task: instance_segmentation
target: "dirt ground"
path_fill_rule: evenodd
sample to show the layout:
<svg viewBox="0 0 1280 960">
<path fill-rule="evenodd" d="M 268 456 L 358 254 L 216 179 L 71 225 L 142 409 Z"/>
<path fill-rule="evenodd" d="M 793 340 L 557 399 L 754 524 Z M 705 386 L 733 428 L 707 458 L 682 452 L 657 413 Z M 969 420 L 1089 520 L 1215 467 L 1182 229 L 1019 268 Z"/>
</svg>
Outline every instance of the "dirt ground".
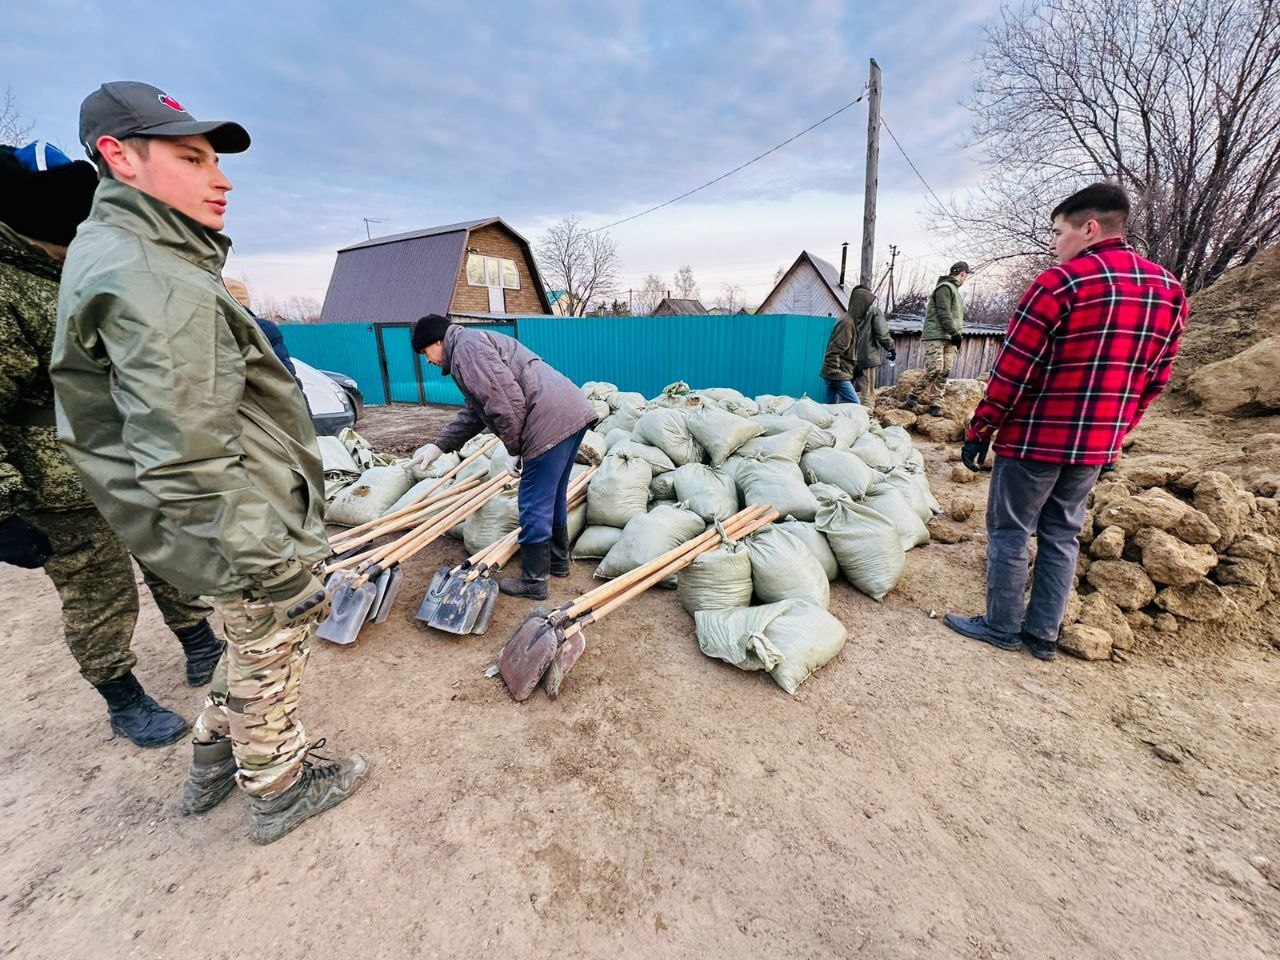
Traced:
<svg viewBox="0 0 1280 960">
<path fill-rule="evenodd" d="M 1280 653 L 1252 637 L 1226 637 L 1210 649 L 1157 651 L 1120 665 L 1002 653 L 951 634 L 929 612 L 979 609 L 983 580 L 981 510 L 966 526 L 975 539 L 911 551 L 904 580 L 882 605 L 837 582 L 831 608 L 850 628 L 849 645 L 791 699 L 762 674 L 745 674 L 701 655 L 674 593 L 651 592 L 595 630 L 559 701 L 516 704 L 484 672 L 526 607 L 504 599 L 488 635 L 457 640 L 421 630 L 410 617 L 435 565 L 462 558 L 462 545 L 445 540 L 409 566 L 398 611 L 348 649 L 318 644 L 305 682 L 305 720 L 333 754 L 360 749 L 372 759 L 372 778 L 358 796 L 267 849 L 247 842 L 243 799 L 236 795 L 204 818 L 180 818 L 176 800 L 189 755 L 185 744 L 146 753 L 109 734 L 104 709 L 63 648 L 56 595 L 42 574 L 0 566 L 3 725 L 0 729 L 0 956 L 29 958 L 628 957 L 1117 958 L 1262 958 L 1280 953 Z M 194 716 L 202 694 L 182 684 L 180 651 L 148 599 L 136 638 L 142 680 L 161 701 Z M 407 451 L 429 438 L 441 412 L 404 407 L 370 412 L 359 428 L 380 446 Z M 985 497 L 985 484 L 951 485 L 948 451 L 925 447 L 937 496 Z M 578 563 L 570 580 L 553 582 L 553 602 L 591 587 L 591 567 Z M 1150 449 L 1186 438 L 1158 424 L 1138 437 Z M 1230 446 L 1236 440 L 1208 427 L 1205 440 Z"/>
</svg>

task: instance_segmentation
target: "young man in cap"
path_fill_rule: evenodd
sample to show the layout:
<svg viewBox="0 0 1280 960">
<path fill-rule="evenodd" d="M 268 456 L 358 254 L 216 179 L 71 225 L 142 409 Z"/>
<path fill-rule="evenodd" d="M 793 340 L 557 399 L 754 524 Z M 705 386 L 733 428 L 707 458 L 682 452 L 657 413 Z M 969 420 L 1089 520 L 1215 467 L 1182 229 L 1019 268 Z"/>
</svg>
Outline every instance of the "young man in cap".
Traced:
<svg viewBox="0 0 1280 960">
<path fill-rule="evenodd" d="M 1188 303 L 1181 284 L 1168 270 L 1138 255 L 1125 239 L 1130 203 L 1120 186 L 1099 182 L 1068 197 L 1052 211 L 1052 251 L 1060 264 L 1045 271 L 1030 285 L 1013 317 L 983 398 L 969 424 L 961 458 L 968 469 L 979 470 L 994 434 L 996 458 L 989 491 L 986 613 L 978 616 L 945 615 L 945 623 L 955 631 L 1009 651 L 1027 646 L 1038 659 L 1052 660 L 1061 623 L 1073 585 L 1086 500 L 1103 466 L 1117 460 L 1124 439 L 1168 382 L 1187 316 Z M 1038 538 L 1030 601 L 1024 604 L 1031 533 Z"/>
<path fill-rule="evenodd" d="M 585 432 L 597 422 L 597 415 L 579 389 L 569 380 L 513 338 L 483 330 L 466 328 L 435 314 L 418 319 L 412 334 L 412 348 L 454 379 L 467 404 L 434 442 L 415 452 L 414 463 L 424 469 L 443 453 L 455 451 L 486 427 L 501 440 L 509 454 L 523 459 L 519 490 L 521 578 L 501 578 L 498 589 L 504 594 L 538 600 L 548 597 L 548 575 L 567 577 L 570 572 L 567 491 L 575 458 Z"/>
<path fill-rule="evenodd" d="M 61 599 L 65 639 L 85 678 L 106 701 L 111 729 L 142 748 L 172 744 L 189 729 L 185 720 L 148 697 L 132 671 L 138 659 L 129 648 L 140 605 L 129 553 L 90 501 L 57 436 L 49 362 L 54 339 L 59 281 L 68 244 L 89 211 L 98 179 L 91 164 L 73 161 L 46 143 L 38 141 L 20 148 L 0 146 L 0 562 L 46 571 Z M 184 596 L 143 565 L 143 576 L 165 621 L 185 649 L 187 680 L 193 685 L 207 684 L 224 647 L 205 619 L 213 611 L 196 596 Z"/>
<path fill-rule="evenodd" d="M 912 411 L 920 403 L 926 404 L 928 416 L 940 417 L 943 413 L 940 404 L 945 392 L 947 382 L 954 368 L 962 341 L 962 332 L 964 321 L 964 302 L 959 291 L 970 274 L 969 265 L 962 260 L 952 265 L 947 275 L 940 277 L 927 306 L 922 332 L 924 344 L 924 374 L 915 391 L 907 397 L 904 406 Z"/>
<path fill-rule="evenodd" d="M 325 767 L 308 759 L 309 742 L 298 716 L 299 683 L 316 623 L 328 606 L 317 572 L 329 552 L 322 516 L 323 476 L 312 425 L 296 386 L 247 312 L 228 293 L 220 277 L 231 241 L 221 233 L 231 184 L 218 168 L 218 154 L 247 150 L 249 136 L 237 123 L 196 121 L 175 99 L 147 83 L 106 83 L 81 104 L 80 137 L 102 175 L 91 212 L 70 247 L 63 275 L 52 371 L 57 393 L 59 432 L 96 505 L 136 557 L 181 589 L 213 597 L 228 646 L 195 729 L 195 755 L 182 800 L 185 813 L 202 812 L 219 803 L 238 782 L 250 797 L 252 839 L 265 844 L 349 796 L 362 783 L 368 764 L 358 755 Z"/>
</svg>

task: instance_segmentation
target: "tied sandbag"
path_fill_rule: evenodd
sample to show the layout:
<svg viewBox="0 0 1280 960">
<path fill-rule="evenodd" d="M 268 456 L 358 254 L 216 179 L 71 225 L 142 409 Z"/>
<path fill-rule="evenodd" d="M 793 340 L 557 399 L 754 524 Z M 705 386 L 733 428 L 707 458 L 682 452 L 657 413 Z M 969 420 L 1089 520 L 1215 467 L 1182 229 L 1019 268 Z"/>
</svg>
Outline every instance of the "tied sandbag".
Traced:
<svg viewBox="0 0 1280 960">
<path fill-rule="evenodd" d="M 672 474 L 676 499 L 683 502 L 706 523 L 726 520 L 738 511 L 738 492 L 734 477 L 702 464 L 687 464 L 676 469 Z"/>
<path fill-rule="evenodd" d="M 894 425 L 887 428 L 883 428 L 882 439 L 891 452 L 895 465 L 902 465 L 914 449 L 911 437 L 903 427 Z"/>
<path fill-rule="evenodd" d="M 857 424 L 853 419 L 836 416 L 827 430 L 835 439 L 834 448 L 840 450 L 849 450 L 859 437 L 867 431 Z"/>
<path fill-rule="evenodd" d="M 930 537 L 926 524 L 899 490 L 886 484 L 880 484 L 868 493 L 863 501 L 865 505 L 886 517 L 894 526 L 900 535 L 902 547 L 904 551 L 929 543 Z"/>
<path fill-rule="evenodd" d="M 584 395 L 590 400 L 596 400 L 605 401 L 610 395 L 618 392 L 617 385 L 607 382 L 588 381 L 582 385 L 581 389 Z"/>
<path fill-rule="evenodd" d="M 509 454 L 503 447 L 500 446 L 491 451 L 489 461 L 488 478 L 493 478 L 504 472 L 516 475 L 520 472 L 519 462 L 517 458 Z"/>
<path fill-rule="evenodd" d="M 616 391 L 603 398 L 612 411 L 616 412 L 624 406 L 629 404 L 638 408 L 643 406 L 648 402 L 642 393 L 636 392 Z"/>
<path fill-rule="evenodd" d="M 573 559 L 581 560 L 603 558 L 617 542 L 623 533 L 622 529 L 616 527 L 599 525 L 587 525 L 575 540 L 571 555 Z"/>
<path fill-rule="evenodd" d="M 480 456 L 469 465 L 465 467 L 456 475 L 456 479 L 461 480 L 465 480 L 475 476 L 487 477 L 490 476 L 490 469 L 491 463 L 490 458 L 484 456 Z"/>
<path fill-rule="evenodd" d="M 835 485 L 855 499 L 861 499 L 877 481 L 877 475 L 857 456 L 850 452 L 832 449 L 822 449 L 806 453 L 802 458 L 800 464 L 802 472 L 809 483 L 820 482 Z"/>
<path fill-rule="evenodd" d="M 657 447 L 663 451 L 677 467 L 689 463 L 700 462 L 704 455 L 701 447 L 690 434 L 685 411 L 672 409 L 657 409 L 645 413 L 638 421 L 633 432 L 635 440 Z"/>
<path fill-rule="evenodd" d="M 806 442 L 812 427 L 807 424 L 801 428 L 770 435 L 764 435 L 744 443 L 737 451 L 739 456 L 748 458 L 767 456 L 783 457 L 799 464 L 806 449 Z"/>
<path fill-rule="evenodd" d="M 604 439 L 605 443 L 606 452 L 611 452 L 615 446 L 631 439 L 632 435 L 630 430 L 625 430 L 621 428 L 613 428 L 607 432 Z"/>
<path fill-rule="evenodd" d="M 829 600 L 830 583 L 820 563 L 800 539 L 774 525 L 769 525 L 743 539 L 751 558 L 754 593 L 761 601 L 769 603 L 785 599 L 801 599 L 826 608 Z"/>
<path fill-rule="evenodd" d="M 820 502 L 824 499 L 851 499 L 847 493 L 842 489 L 831 484 L 818 482 L 809 484 L 809 489 Z"/>
<path fill-rule="evenodd" d="M 745 671 L 766 670 L 785 692 L 794 695 L 802 683 L 843 649 L 847 634 L 843 624 L 823 608 L 805 602 L 789 600 L 755 607 L 699 611 L 695 615 L 695 627 L 700 649 L 708 656 L 725 661 Z"/>
<path fill-rule="evenodd" d="M 802 542 L 814 556 L 822 567 L 829 581 L 835 580 L 839 573 L 839 565 L 825 537 L 817 528 L 815 523 L 802 521 L 788 517 L 780 522 L 775 522 L 774 526 L 792 535 Z"/>
<path fill-rule="evenodd" d="M 452 478 L 447 481 L 441 482 L 439 478 L 427 478 L 416 483 L 403 495 L 383 512 L 383 516 L 395 513 L 419 500 L 429 490 L 435 488 L 431 495 L 433 498 L 444 495 L 447 491 L 456 481 Z"/>
<path fill-rule="evenodd" d="M 822 405 L 807 397 L 803 397 L 783 410 L 783 415 L 798 417 L 814 424 L 820 428 L 825 429 L 830 426 L 834 418 L 832 414 Z"/>
<path fill-rule="evenodd" d="M 844 575 L 856 589 L 874 600 L 882 600 L 896 585 L 905 568 L 906 558 L 898 531 L 890 520 L 866 505 L 841 495 L 840 499 L 821 499 L 816 526 L 826 537 Z"/>
<path fill-rule="evenodd" d="M 432 462 L 425 473 L 425 477 L 438 479 L 460 465 L 462 458 L 457 451 L 440 456 Z"/>
<path fill-rule="evenodd" d="M 921 484 L 917 482 L 919 478 L 913 474 L 905 467 L 896 467 L 887 474 L 880 480 L 882 485 L 898 490 L 922 521 L 926 523 L 933 515 L 933 511 L 925 495 L 927 484 L 922 488 Z"/>
<path fill-rule="evenodd" d="M 649 487 L 650 495 L 652 500 L 676 500 L 674 471 L 668 471 L 654 476 Z"/>
<path fill-rule="evenodd" d="M 749 606 L 753 591 L 752 568 L 748 549 L 742 543 L 730 542 L 702 554 L 678 574 L 677 590 L 680 601 L 686 611 L 695 615 L 699 610 L 722 609 Z"/>
<path fill-rule="evenodd" d="M 690 412 L 686 417 L 687 427 L 693 439 L 704 448 L 712 465 L 720 466 L 746 442 L 764 434 L 764 426 L 730 413 L 704 406 Z"/>
<path fill-rule="evenodd" d="M 652 478 L 652 469 L 643 459 L 621 453 L 607 455 L 588 485 L 588 524 L 623 528 L 632 517 L 645 512 L 649 499 L 649 485 Z"/>
<path fill-rule="evenodd" d="M 459 449 L 458 453 L 462 459 L 466 459 L 476 452 L 488 442 L 493 439 L 493 434 L 486 432 L 481 432 L 469 440 Z"/>
<path fill-rule="evenodd" d="M 587 508 L 585 503 L 568 511 L 568 528 L 569 544 L 575 544 L 585 529 L 587 523 L 586 518 Z"/>
<path fill-rule="evenodd" d="M 323 471 L 325 474 L 334 473 L 348 473 L 357 476 L 362 472 L 347 446 L 336 436 L 321 435 L 316 437 L 317 445 L 321 455 Z"/>
<path fill-rule="evenodd" d="M 600 400 L 587 400 L 595 413 L 597 422 L 598 423 L 606 419 L 612 415 L 612 411 L 607 402 Z"/>
<path fill-rule="evenodd" d="M 765 394 L 756 396 L 754 399 L 759 408 L 760 414 L 779 414 L 794 403 L 796 398 L 784 395 L 771 395 Z"/>
<path fill-rule="evenodd" d="M 753 417 L 760 412 L 759 406 L 752 399 L 744 397 L 730 397 L 719 401 L 721 408 L 730 413 L 747 418 Z"/>
<path fill-rule="evenodd" d="M 736 479 L 744 505 L 769 505 L 783 515 L 790 514 L 802 520 L 814 520 L 818 503 L 807 487 L 799 466 L 790 460 L 782 457 L 765 457 L 745 460 L 736 470 Z"/>
<path fill-rule="evenodd" d="M 683 406 L 686 398 L 690 391 L 689 385 L 683 381 L 676 381 L 663 389 L 662 393 L 651 401 L 654 406 L 669 408 Z"/>
<path fill-rule="evenodd" d="M 408 461 L 387 466 L 372 467 L 364 472 L 356 482 L 338 494 L 325 510 L 324 522 L 344 526 L 357 526 L 383 516 L 391 506 L 405 494 L 415 483 Z"/>
<path fill-rule="evenodd" d="M 743 456 L 735 455 L 727 459 L 724 464 L 717 468 L 721 473 L 734 479 L 736 484 L 738 469 L 747 461 Z"/>
<path fill-rule="evenodd" d="M 463 523 L 463 538 L 468 554 L 476 553 L 519 527 L 518 487 L 513 485 L 510 489 L 504 489 L 468 517 Z"/>
<path fill-rule="evenodd" d="M 681 504 L 657 506 L 650 512 L 632 517 L 623 530 L 622 535 L 605 556 L 595 573 L 597 578 L 610 579 L 626 573 L 652 560 L 703 533 L 706 524 L 696 515 Z M 674 575 L 663 581 L 663 586 L 675 586 Z"/>
<path fill-rule="evenodd" d="M 843 403 L 839 404 L 823 404 L 824 408 L 834 416 L 834 422 L 847 421 L 856 426 L 859 434 L 866 432 L 870 429 L 872 422 L 871 412 L 869 408 L 861 404 Z"/>
<path fill-rule="evenodd" d="M 722 387 L 712 387 L 699 390 L 697 393 L 713 400 L 718 404 L 723 405 L 724 400 L 738 400 L 745 399 L 744 395 L 740 392 L 732 388 Z"/>
<path fill-rule="evenodd" d="M 609 416 L 596 425 L 595 430 L 606 435 L 614 429 L 622 429 L 630 433 L 634 428 L 639 419 L 645 411 L 645 405 L 626 403 Z"/>
<path fill-rule="evenodd" d="M 859 437 L 849 450 L 859 457 L 871 468 L 886 473 L 895 465 L 893 455 L 883 440 L 872 432 L 868 432 Z"/>
<path fill-rule="evenodd" d="M 922 456 L 918 466 L 913 456 L 904 464 L 903 469 L 912 477 L 921 493 L 922 498 L 933 516 L 943 513 L 942 506 L 933 493 L 930 487 Z M 920 454 L 917 449 L 913 454 Z"/>
<path fill-rule="evenodd" d="M 805 430 L 805 451 L 835 446 L 836 439 L 833 434 L 802 418 L 767 414 L 759 414 L 752 421 L 758 423 L 765 427 L 765 436 L 772 436 L 795 430 Z"/>
<path fill-rule="evenodd" d="M 595 431 L 589 430 L 584 434 L 575 457 L 575 463 L 590 465 L 599 465 L 602 461 L 607 452 L 607 445 L 604 437 Z"/>
<path fill-rule="evenodd" d="M 641 459 L 648 463 L 652 471 L 655 475 L 673 470 L 677 467 L 666 454 L 660 449 L 632 438 L 621 442 L 615 447 L 609 450 L 610 454 L 622 454 Z"/>
</svg>

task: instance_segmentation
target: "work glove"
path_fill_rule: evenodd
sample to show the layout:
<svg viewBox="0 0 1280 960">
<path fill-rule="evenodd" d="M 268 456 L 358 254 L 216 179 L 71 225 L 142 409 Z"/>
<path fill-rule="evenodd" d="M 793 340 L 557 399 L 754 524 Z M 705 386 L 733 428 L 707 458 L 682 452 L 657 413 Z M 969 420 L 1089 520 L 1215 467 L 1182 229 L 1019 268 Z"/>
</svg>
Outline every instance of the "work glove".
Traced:
<svg viewBox="0 0 1280 960">
<path fill-rule="evenodd" d="M 443 453 L 441 449 L 433 443 L 420 447 L 413 455 L 411 459 L 411 465 L 415 468 L 421 471 L 426 471 L 434 461 L 440 457 Z"/>
<path fill-rule="evenodd" d="M 288 625 L 301 620 L 318 619 L 328 614 L 329 599 L 323 584 L 310 569 L 301 566 L 298 571 L 284 580 L 263 586 L 266 597 L 275 608 L 278 616 Z"/>
<path fill-rule="evenodd" d="M 896 349 L 888 349 L 885 355 L 889 362 L 896 362 Z"/>
<path fill-rule="evenodd" d="M 990 444 L 990 440 L 967 440 L 962 447 L 961 458 L 965 467 L 974 472 L 980 471 L 987 456 Z"/>
<path fill-rule="evenodd" d="M 951 344 L 958 349 L 961 347 L 962 341 L 962 335 L 958 333 L 951 336 L 950 341 Z"/>
<path fill-rule="evenodd" d="M 18 516 L 13 516 L 0 522 L 0 562 L 30 569 L 40 568 L 53 554 L 52 546 L 46 534 Z"/>
</svg>

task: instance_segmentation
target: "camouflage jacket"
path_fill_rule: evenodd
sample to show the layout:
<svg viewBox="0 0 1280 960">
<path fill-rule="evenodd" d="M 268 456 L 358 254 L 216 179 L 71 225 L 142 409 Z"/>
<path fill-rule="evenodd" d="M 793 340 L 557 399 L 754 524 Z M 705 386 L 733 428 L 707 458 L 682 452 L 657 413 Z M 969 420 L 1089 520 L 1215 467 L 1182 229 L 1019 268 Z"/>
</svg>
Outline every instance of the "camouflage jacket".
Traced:
<svg viewBox="0 0 1280 960">
<path fill-rule="evenodd" d="M 0 520 L 32 510 L 60 510 L 89 507 L 89 501 L 76 472 L 59 443 L 54 419 L 53 388 L 48 369 L 54 336 L 61 264 L 0 222 Z"/>
</svg>

